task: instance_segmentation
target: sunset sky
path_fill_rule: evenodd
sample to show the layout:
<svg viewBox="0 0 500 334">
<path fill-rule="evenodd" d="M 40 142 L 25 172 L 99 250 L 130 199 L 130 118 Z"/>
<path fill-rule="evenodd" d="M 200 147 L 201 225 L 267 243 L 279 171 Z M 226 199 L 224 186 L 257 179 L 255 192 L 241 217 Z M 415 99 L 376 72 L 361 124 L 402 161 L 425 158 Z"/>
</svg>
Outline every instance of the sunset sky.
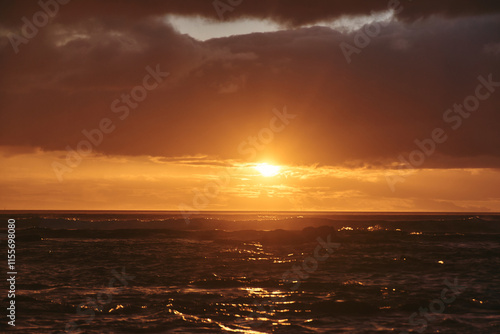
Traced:
<svg viewBox="0 0 500 334">
<path fill-rule="evenodd" d="M 363 211 L 500 211 L 500 1 L 431 1 L 239 0 L 105 1 L 59 0 L 25 1 L 3 0 L 0 5 L 0 209 L 15 210 L 272 210 Z"/>
</svg>

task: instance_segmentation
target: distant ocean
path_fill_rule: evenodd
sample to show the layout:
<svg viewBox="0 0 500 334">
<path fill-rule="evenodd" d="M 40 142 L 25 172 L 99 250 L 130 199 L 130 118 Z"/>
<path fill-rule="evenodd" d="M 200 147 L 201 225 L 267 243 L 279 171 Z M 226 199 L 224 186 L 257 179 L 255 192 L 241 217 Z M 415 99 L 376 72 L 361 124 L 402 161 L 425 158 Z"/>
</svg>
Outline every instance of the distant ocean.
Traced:
<svg viewBox="0 0 500 334">
<path fill-rule="evenodd" d="M 0 214 L 6 230 L 8 219 L 16 219 L 16 327 L 6 326 L 7 293 L 3 293 L 1 332 L 40 333 L 453 333 L 500 333 L 500 214 L 437 214 L 281 213 L 277 212 L 205 213 L 192 215 L 189 222 L 176 212 L 4 212 Z M 6 240 L 3 236 L 0 245 L 7 263 Z"/>
</svg>

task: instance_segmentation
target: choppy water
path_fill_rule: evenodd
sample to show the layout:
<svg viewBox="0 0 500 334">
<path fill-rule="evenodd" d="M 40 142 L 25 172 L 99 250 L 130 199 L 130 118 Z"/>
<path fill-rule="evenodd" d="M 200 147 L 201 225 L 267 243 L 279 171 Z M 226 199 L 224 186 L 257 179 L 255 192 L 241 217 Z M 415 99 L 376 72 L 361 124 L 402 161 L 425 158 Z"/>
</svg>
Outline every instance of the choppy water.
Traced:
<svg viewBox="0 0 500 334">
<path fill-rule="evenodd" d="M 205 214 L 193 216 L 188 224 L 176 213 L 2 213 L 2 222 L 14 217 L 17 222 L 17 313 L 16 330 L 23 333 L 308 333 L 400 333 L 404 331 L 431 333 L 500 333 L 500 215 L 400 215 L 275 213 Z M 3 321 L 0 330 L 10 330 Z M 294 275 L 293 268 L 301 268 Z"/>
</svg>

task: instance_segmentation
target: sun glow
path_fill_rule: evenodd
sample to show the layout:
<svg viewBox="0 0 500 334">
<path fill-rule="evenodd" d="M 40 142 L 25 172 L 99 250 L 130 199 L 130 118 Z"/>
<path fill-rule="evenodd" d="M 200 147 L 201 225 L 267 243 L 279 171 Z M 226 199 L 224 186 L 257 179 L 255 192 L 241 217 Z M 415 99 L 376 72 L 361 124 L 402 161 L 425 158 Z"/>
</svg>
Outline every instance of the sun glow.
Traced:
<svg viewBox="0 0 500 334">
<path fill-rule="evenodd" d="M 266 177 L 270 177 L 275 176 L 278 174 L 279 174 L 281 168 L 278 166 L 270 165 L 266 163 L 259 163 L 261 164 L 257 164 L 254 168 L 261 173 L 262 176 Z"/>
</svg>

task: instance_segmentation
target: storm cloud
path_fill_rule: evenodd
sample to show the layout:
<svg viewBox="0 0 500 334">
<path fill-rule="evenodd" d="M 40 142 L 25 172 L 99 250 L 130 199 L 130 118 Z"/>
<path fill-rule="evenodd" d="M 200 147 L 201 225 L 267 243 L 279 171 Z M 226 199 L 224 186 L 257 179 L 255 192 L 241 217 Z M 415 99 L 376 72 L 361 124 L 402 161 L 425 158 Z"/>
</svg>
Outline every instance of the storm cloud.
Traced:
<svg viewBox="0 0 500 334">
<path fill-rule="evenodd" d="M 21 34 L 23 16 L 30 18 L 41 7 L 35 2 L 3 1 L 0 28 L 0 105 L 0 145 L 8 146 L 11 153 L 18 147 L 20 152 L 29 147 L 52 151 L 74 148 L 84 137 L 82 131 L 96 129 L 103 118 L 109 118 L 116 127 L 94 151 L 106 155 L 147 155 L 163 157 L 204 156 L 240 160 L 272 156 L 283 163 L 390 167 L 400 155 L 407 156 L 417 148 L 415 141 L 431 138 L 434 128 L 443 128 L 448 138 L 436 147 L 436 153 L 423 164 L 423 168 L 500 167 L 500 139 L 498 135 L 500 88 L 493 84 L 487 98 L 457 126 L 457 113 L 443 115 L 456 104 L 463 104 L 468 96 L 474 95 L 480 79 L 500 82 L 500 18 L 498 1 L 401 1 L 402 8 L 390 22 L 370 24 L 374 32 L 360 47 L 360 34 L 366 35 L 367 26 L 355 31 L 341 32 L 324 25 L 313 24 L 347 16 L 365 15 L 388 9 L 388 1 L 244 1 L 227 14 L 227 19 L 256 18 L 276 21 L 284 26 L 282 31 L 241 35 L 201 41 L 179 32 L 164 17 L 168 14 L 199 16 L 219 20 L 211 1 L 72 1 L 60 7 L 56 16 L 25 44 L 19 44 L 19 53 L 14 52 L 11 33 Z M 297 117 L 254 157 L 242 154 L 238 145 L 267 127 L 275 109 L 282 110 L 284 106 Z M 171 74 L 164 81 L 122 119 L 112 107 L 113 102 L 142 83 L 148 66 Z M 347 61 L 342 42 L 356 48 Z"/>
</svg>

